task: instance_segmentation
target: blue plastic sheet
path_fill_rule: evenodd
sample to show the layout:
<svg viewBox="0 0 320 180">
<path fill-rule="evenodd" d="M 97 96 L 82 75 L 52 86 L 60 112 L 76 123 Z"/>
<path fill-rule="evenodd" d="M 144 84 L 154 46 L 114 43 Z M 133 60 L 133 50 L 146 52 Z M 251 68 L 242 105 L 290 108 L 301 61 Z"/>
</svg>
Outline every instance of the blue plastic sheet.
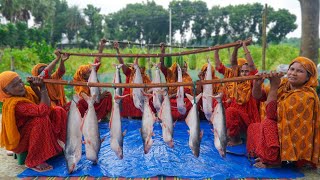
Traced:
<svg viewBox="0 0 320 180">
<path fill-rule="evenodd" d="M 188 128 L 185 122 L 177 122 L 174 128 L 174 148 L 170 148 L 163 142 L 161 125 L 157 122 L 154 126 L 154 133 L 155 133 L 153 146 L 148 154 L 144 154 L 142 140 L 140 133 L 141 121 L 137 120 L 133 120 L 123 119 L 123 130 L 127 130 L 124 140 L 124 158 L 120 161 L 110 147 L 110 137 L 108 123 L 103 123 L 99 124 L 101 137 L 106 137 L 102 145 L 99 155 L 99 164 L 93 165 L 90 161 L 86 160 L 83 145 L 83 151 L 82 158 L 76 168 L 75 173 L 68 174 L 65 161 L 64 156 L 55 157 L 48 162 L 55 167 L 53 170 L 47 172 L 39 173 L 32 170 L 28 169 L 17 176 L 20 178 L 34 176 L 58 176 L 62 177 L 73 176 L 85 176 L 102 177 L 100 176 L 133 178 L 140 177 L 151 177 L 160 175 L 167 176 L 176 176 L 182 178 L 193 178 L 197 179 L 210 178 L 219 179 L 252 177 L 259 178 L 294 178 L 305 176 L 297 170 L 292 168 L 259 169 L 251 166 L 250 162 L 246 156 L 240 155 L 245 153 L 245 145 L 228 148 L 228 151 L 236 153 L 234 154 L 227 153 L 226 158 L 221 158 L 214 146 L 213 139 L 213 134 L 211 130 L 212 126 L 206 121 L 201 121 L 201 127 L 204 131 L 204 135 L 201 144 L 200 156 L 198 158 L 194 157 L 188 145 Z"/>
</svg>

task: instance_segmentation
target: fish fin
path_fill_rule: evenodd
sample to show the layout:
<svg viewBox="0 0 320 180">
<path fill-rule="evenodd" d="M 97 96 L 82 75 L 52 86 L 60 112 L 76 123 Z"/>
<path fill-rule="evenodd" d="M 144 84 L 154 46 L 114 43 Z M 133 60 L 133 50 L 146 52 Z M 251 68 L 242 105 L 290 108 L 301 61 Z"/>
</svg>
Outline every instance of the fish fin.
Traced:
<svg viewBox="0 0 320 180">
<path fill-rule="evenodd" d="M 99 118 L 98 123 L 100 123 L 102 119 L 100 119 Z"/>
<path fill-rule="evenodd" d="M 187 130 L 187 131 L 190 136 L 190 130 Z"/>
<path fill-rule="evenodd" d="M 57 141 L 60 146 L 61 146 L 64 151 L 65 149 L 65 143 L 62 141 L 58 139 Z"/>
<path fill-rule="evenodd" d="M 193 96 L 191 96 L 191 95 L 186 93 L 185 96 L 186 94 L 186 96 L 193 105 Z"/>
<path fill-rule="evenodd" d="M 200 139 L 202 139 L 204 132 L 204 130 L 201 130 L 200 135 Z"/>
<path fill-rule="evenodd" d="M 124 130 L 123 134 L 122 132 L 122 136 L 125 136 L 127 132 L 127 130 Z"/>
</svg>

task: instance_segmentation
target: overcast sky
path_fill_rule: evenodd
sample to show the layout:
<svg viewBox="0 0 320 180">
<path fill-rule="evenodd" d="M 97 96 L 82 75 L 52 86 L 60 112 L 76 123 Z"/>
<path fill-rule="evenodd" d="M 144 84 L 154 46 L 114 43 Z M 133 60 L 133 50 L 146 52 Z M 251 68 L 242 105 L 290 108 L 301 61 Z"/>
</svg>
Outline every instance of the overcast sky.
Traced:
<svg viewBox="0 0 320 180">
<path fill-rule="evenodd" d="M 226 6 L 231 4 L 233 5 L 251 3 L 257 2 L 263 4 L 267 4 L 272 7 L 276 10 L 281 9 L 286 9 L 297 16 L 296 24 L 299 25 L 295 31 L 288 34 L 287 37 L 301 37 L 301 15 L 300 4 L 298 0 L 201 0 L 206 2 L 209 9 L 215 5 Z M 85 8 L 87 4 L 91 4 L 96 7 L 101 8 L 101 14 L 108 14 L 119 10 L 126 7 L 126 4 L 141 2 L 146 2 L 146 0 L 114 0 L 116 1 L 110 0 L 67 0 L 69 6 L 77 5 L 81 9 Z M 171 0 L 154 0 L 158 5 L 162 5 L 166 9 L 168 9 L 168 5 Z"/>
</svg>

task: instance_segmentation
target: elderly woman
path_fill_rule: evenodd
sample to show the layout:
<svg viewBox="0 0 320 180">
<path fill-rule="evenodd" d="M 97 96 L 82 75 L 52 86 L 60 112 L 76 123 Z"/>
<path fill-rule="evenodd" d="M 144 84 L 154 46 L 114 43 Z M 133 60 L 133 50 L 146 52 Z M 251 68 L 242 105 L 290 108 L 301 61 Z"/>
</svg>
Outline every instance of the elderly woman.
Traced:
<svg viewBox="0 0 320 180">
<path fill-rule="evenodd" d="M 287 72 L 287 77 L 281 79 L 278 74 L 272 73 L 270 78 L 270 89 L 267 100 L 267 118 L 260 123 L 253 123 L 248 128 L 247 150 L 253 154 L 256 158 L 255 166 L 261 168 L 276 165 L 280 165 L 281 161 L 290 161 L 295 163 L 299 167 L 307 163 L 314 167 L 319 164 L 319 157 L 320 149 L 319 144 L 320 136 L 319 127 L 320 129 L 319 100 L 315 90 L 318 85 L 317 76 L 317 70 L 315 65 L 310 59 L 303 57 L 296 57 L 291 63 Z M 255 82 L 253 88 L 253 96 L 258 99 L 264 99 L 265 95 L 261 88 L 262 80 Z"/>
<path fill-rule="evenodd" d="M 252 81 L 248 80 L 248 81 L 229 83 L 225 84 L 225 90 L 226 98 L 229 103 L 226 108 L 226 117 L 227 133 L 229 141 L 227 145 L 232 146 L 237 145 L 243 143 L 240 137 L 241 133 L 247 133 L 247 128 L 251 123 L 260 122 L 259 106 L 260 102 L 253 98 L 252 93 Z M 237 59 L 237 51 L 240 46 L 236 46 L 233 52 L 231 60 L 231 68 L 225 67 L 221 62 L 219 57 L 218 50 L 215 51 L 215 66 L 217 71 L 224 75 L 225 78 L 237 77 L 242 76 L 254 75 L 258 72 L 254 64 L 253 60 L 247 47 L 245 43 L 241 43 L 243 47 L 246 57 L 246 59 L 241 58 Z"/>
<path fill-rule="evenodd" d="M 63 108 L 59 107 L 50 108 L 50 101 L 47 90 L 45 85 L 40 77 L 32 77 L 28 79 L 31 87 L 25 86 L 18 74 L 11 71 L 5 71 L 0 74 L 0 101 L 3 102 L 2 115 L 2 124 L 0 144 L 3 147 L 16 153 L 28 152 L 25 162 L 26 166 L 36 171 L 40 172 L 50 170 L 54 167 L 46 163 L 48 159 L 59 154 L 62 150 L 57 141 L 58 139 L 65 143 L 66 135 L 66 121 L 67 117 L 66 112 Z"/>
</svg>

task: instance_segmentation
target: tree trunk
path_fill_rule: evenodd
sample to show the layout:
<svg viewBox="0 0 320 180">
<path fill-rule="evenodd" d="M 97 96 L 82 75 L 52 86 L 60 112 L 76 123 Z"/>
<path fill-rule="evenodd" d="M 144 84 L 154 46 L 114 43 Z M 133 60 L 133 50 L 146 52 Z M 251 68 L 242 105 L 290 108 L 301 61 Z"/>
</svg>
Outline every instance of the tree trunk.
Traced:
<svg viewBox="0 0 320 180">
<path fill-rule="evenodd" d="M 300 2 L 301 9 L 302 25 L 301 44 L 300 51 L 300 55 L 306 57 L 310 58 L 312 60 L 317 64 L 318 63 L 319 53 L 318 48 L 319 50 L 319 0 L 299 0 Z"/>
</svg>

